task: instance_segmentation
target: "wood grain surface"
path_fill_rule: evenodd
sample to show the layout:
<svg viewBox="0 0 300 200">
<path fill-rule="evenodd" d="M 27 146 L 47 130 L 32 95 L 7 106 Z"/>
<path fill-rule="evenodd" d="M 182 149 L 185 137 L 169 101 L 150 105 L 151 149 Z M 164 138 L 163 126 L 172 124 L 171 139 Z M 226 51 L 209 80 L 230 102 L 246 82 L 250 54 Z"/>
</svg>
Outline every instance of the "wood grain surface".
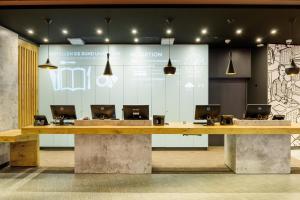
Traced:
<svg viewBox="0 0 300 200">
<path fill-rule="evenodd" d="M 222 125 L 208 126 L 191 124 L 175 123 L 170 123 L 169 125 L 161 126 L 57 126 L 53 125 L 45 126 L 29 126 L 22 128 L 22 134 L 196 134 L 194 135 L 201 134 L 300 134 L 300 125 L 294 124 L 291 126 L 238 126 L 234 125 L 230 126 L 220 126 Z"/>
</svg>

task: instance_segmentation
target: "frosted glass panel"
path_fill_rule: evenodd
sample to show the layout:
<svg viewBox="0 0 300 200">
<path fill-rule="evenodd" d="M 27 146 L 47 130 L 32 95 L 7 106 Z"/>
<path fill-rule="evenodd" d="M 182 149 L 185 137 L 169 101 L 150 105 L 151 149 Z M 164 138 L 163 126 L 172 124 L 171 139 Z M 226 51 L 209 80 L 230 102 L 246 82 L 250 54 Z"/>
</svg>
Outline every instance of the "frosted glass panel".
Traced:
<svg viewBox="0 0 300 200">
<path fill-rule="evenodd" d="M 175 45 L 171 47 L 172 62 L 177 67 L 176 75 L 172 76 L 165 76 L 163 73 L 163 68 L 166 64 L 168 59 L 168 47 L 159 45 L 111 45 L 111 60 L 112 70 L 114 75 L 110 77 L 106 77 L 102 75 L 106 61 L 106 46 L 98 45 L 73 46 L 69 45 L 51 45 L 50 54 L 51 61 L 59 66 L 58 70 L 51 71 L 39 69 L 39 113 L 45 115 L 52 120 L 50 105 L 55 104 L 68 104 L 75 105 L 78 118 L 86 117 L 91 117 L 90 104 L 112 104 L 116 105 L 116 114 L 117 118 L 122 119 L 122 106 L 125 104 L 145 104 L 150 106 L 150 118 L 154 115 L 166 115 L 166 122 L 183 121 L 192 122 L 194 118 L 194 110 L 196 104 L 208 104 L 208 45 Z M 153 135 L 153 146 L 158 147 L 207 147 L 207 136 L 157 135 Z M 43 135 L 41 138 L 41 146 L 74 146 L 74 140 L 72 135 Z M 40 63 L 45 61 L 47 54 L 47 50 L 46 46 L 40 46 Z"/>
</svg>

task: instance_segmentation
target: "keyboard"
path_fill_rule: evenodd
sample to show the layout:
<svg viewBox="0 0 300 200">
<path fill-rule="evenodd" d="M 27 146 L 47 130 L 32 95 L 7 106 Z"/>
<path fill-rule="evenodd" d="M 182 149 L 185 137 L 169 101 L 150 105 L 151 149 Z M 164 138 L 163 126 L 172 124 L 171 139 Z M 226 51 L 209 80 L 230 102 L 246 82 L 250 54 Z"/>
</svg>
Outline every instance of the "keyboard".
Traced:
<svg viewBox="0 0 300 200">
<path fill-rule="evenodd" d="M 70 126 L 74 125 L 74 122 L 65 122 L 63 123 L 65 124 L 61 125 L 58 123 L 52 123 L 56 126 Z"/>
</svg>

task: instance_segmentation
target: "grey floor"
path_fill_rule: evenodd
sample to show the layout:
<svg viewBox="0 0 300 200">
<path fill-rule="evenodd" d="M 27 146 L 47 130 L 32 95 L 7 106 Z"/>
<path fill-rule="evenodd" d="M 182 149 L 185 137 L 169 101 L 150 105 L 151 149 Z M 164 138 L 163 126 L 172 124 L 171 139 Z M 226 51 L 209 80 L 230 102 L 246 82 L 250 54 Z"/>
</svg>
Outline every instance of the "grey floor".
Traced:
<svg viewBox="0 0 300 200">
<path fill-rule="evenodd" d="M 14 199 L 18 200 L 23 199 L 33 200 L 38 199 L 63 200 L 92 199 L 115 200 L 160 200 L 164 199 L 181 200 L 192 200 L 197 199 L 212 200 L 216 199 L 229 200 L 263 200 L 267 199 L 278 200 L 300 200 L 300 174 L 280 175 L 238 175 L 225 173 L 211 174 L 162 174 L 140 175 L 115 175 L 93 174 L 73 174 L 73 167 L 44 167 L 39 168 L 6 168 L 0 171 L 0 200 L 4 199 L 7 200 Z M 293 153 L 293 156 L 299 158 L 299 151 Z"/>
<path fill-rule="evenodd" d="M 223 199 L 227 200 L 256 199 L 263 199 L 284 200 L 282 199 L 296 200 L 300 200 L 300 175 L 296 174 L 290 175 L 246 175 L 224 174 L 163 174 L 141 175 L 116 175 L 74 174 L 68 170 L 53 170 L 44 168 L 38 169 L 16 170 L 10 170 L 0 173 L 0 199 L 31 199 L 51 199 L 55 200 L 64 199 L 70 199 L 74 200 L 81 199 L 117 199 L 138 199 L 147 200 L 174 199 L 178 200 L 193 199 Z"/>
</svg>

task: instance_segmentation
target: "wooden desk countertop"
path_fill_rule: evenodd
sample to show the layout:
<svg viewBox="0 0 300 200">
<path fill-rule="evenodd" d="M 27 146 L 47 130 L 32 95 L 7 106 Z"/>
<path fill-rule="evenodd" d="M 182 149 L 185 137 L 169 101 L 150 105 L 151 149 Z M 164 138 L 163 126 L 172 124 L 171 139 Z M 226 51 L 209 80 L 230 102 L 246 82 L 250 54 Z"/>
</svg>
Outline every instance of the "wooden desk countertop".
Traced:
<svg viewBox="0 0 300 200">
<path fill-rule="evenodd" d="M 217 125 L 213 126 L 195 125 L 197 124 L 170 123 L 170 125 L 160 126 L 57 126 L 53 125 L 45 126 L 29 126 L 22 128 L 22 134 L 189 134 L 193 135 L 206 134 L 300 134 L 300 125 L 294 124 L 291 126 L 238 126 L 234 125 L 228 126 L 223 126 Z"/>
<path fill-rule="evenodd" d="M 27 135 L 21 134 L 21 130 L 19 129 L 14 129 L 12 130 L 0 131 L 0 142 L 5 142 L 12 143 L 17 142 L 32 141 L 37 140 L 36 136 L 34 135 Z"/>
</svg>

